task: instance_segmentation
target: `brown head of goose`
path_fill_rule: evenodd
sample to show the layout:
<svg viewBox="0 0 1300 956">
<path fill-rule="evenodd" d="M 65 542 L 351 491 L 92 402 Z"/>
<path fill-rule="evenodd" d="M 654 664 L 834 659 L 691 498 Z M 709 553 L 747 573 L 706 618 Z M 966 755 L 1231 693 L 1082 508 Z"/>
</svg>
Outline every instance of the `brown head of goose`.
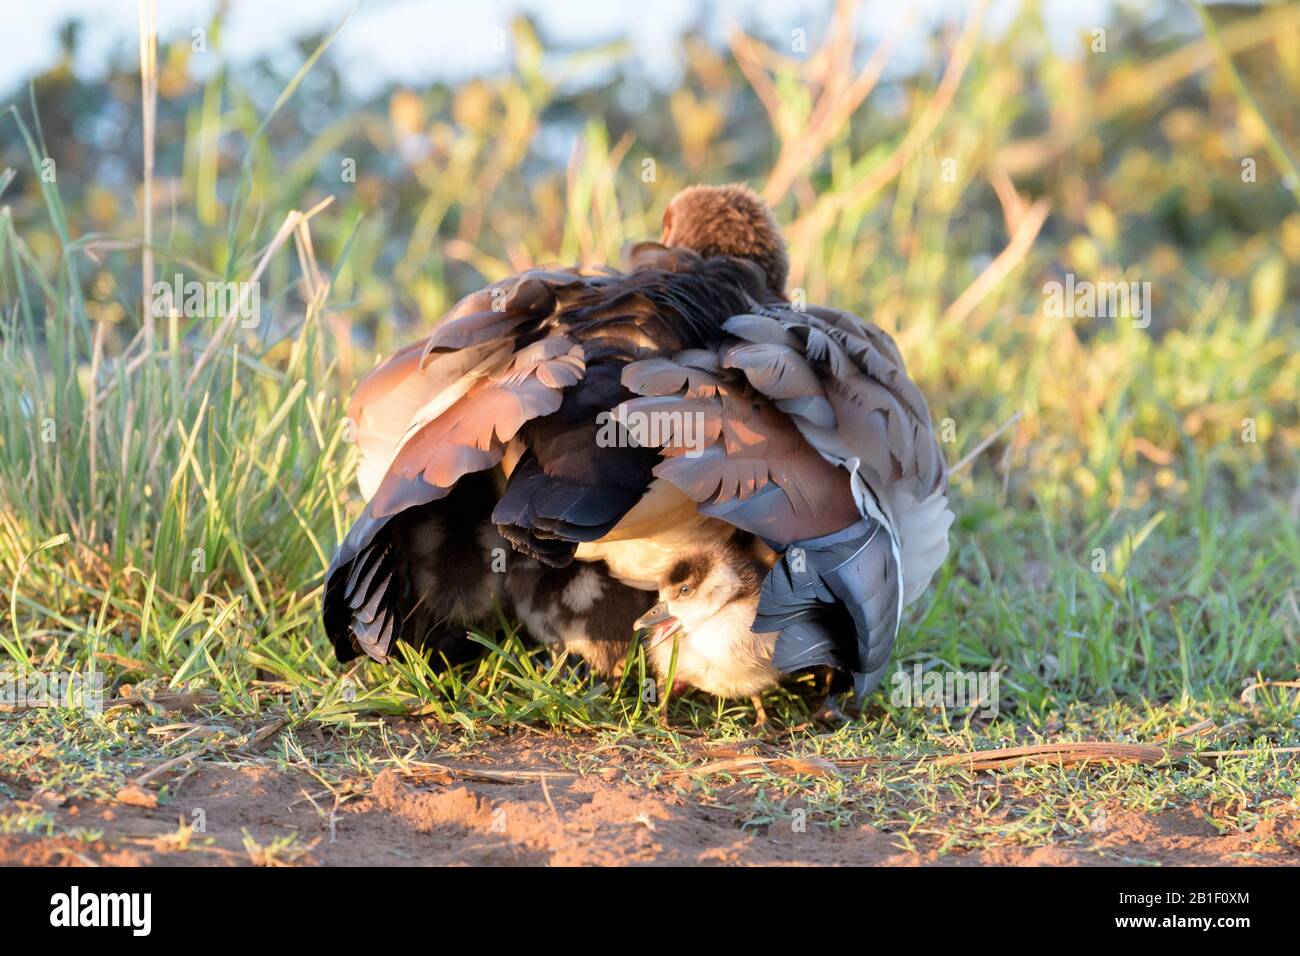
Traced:
<svg viewBox="0 0 1300 956">
<path fill-rule="evenodd" d="M 362 383 L 351 410 L 363 459 L 359 477 L 369 502 L 337 553 L 327 576 L 323 615 L 340 658 L 363 652 L 384 660 L 394 639 L 420 641 L 416 628 L 447 616 L 439 595 L 423 594 L 403 550 L 410 537 L 402 526 L 456 507 L 460 483 L 487 473 L 498 492 L 494 505 L 465 518 L 489 521 L 514 550 L 551 567 L 602 560 L 610 578 L 634 588 L 656 589 L 682 555 L 748 532 L 781 556 L 761 581 L 753 631 L 776 635 L 770 664 L 778 674 L 824 666 L 850 674 L 860 696 L 880 683 L 903 605 L 921 593 L 947 552 L 946 471 L 924 399 L 908 377 L 896 346 L 882 330 L 847 313 L 816 306 L 796 310 L 784 297 L 785 247 L 766 206 L 744 187 L 697 187 L 674 198 L 665 217 L 664 243 L 642 243 L 630 249 L 626 271 L 530 270 L 463 299 L 426 340 L 396 354 Z"/>
<path fill-rule="evenodd" d="M 724 256 L 752 262 L 762 270 L 767 292 L 779 299 L 784 299 L 789 263 L 786 247 L 779 227 L 767 206 L 743 184 L 723 186 L 692 186 L 681 191 L 671 200 L 663 216 L 662 246 L 689 249 L 705 258 Z"/>
</svg>

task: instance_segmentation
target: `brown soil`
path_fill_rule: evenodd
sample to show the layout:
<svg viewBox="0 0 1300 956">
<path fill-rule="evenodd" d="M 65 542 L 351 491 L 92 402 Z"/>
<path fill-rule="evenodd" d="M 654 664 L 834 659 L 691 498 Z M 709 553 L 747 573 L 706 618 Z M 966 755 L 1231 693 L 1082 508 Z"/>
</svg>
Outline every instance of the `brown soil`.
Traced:
<svg viewBox="0 0 1300 956">
<path fill-rule="evenodd" d="M 705 794 L 688 783 L 630 783 L 619 764 L 627 758 L 617 752 L 600 753 L 602 770 L 575 775 L 553 759 L 561 742 L 571 758 L 580 742 L 548 740 L 550 748 L 507 739 L 475 751 L 473 758 L 441 760 L 442 770 L 402 773 L 386 769 L 372 781 L 360 780 L 340 802 L 313 777 L 262 766 L 204 763 L 173 784 L 168 801 L 152 808 L 118 802 L 68 801 L 52 809 L 49 795 L 34 792 L 29 798 L 53 814 L 61 831 L 76 826 L 98 838 L 0 836 L 0 865 L 169 865 L 277 863 L 332 865 L 579 865 L 671 864 L 934 865 L 1300 864 L 1300 819 L 1281 817 L 1263 821 L 1250 832 L 1222 834 L 1196 808 L 1153 815 L 1115 811 L 1085 836 L 1055 845 L 941 852 L 939 838 L 912 837 L 910 850 L 898 835 L 859 825 L 835 830 L 811 824 L 801 833 L 787 824 L 741 828 L 723 790 Z M 182 845 L 180 823 L 194 823 L 194 809 L 203 810 L 205 828 Z"/>
</svg>

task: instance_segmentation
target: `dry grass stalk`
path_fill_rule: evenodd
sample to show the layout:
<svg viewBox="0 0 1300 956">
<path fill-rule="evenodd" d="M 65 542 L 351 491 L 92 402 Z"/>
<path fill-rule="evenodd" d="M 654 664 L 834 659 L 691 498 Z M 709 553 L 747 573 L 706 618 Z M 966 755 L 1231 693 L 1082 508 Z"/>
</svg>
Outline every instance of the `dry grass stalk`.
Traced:
<svg viewBox="0 0 1300 956">
<path fill-rule="evenodd" d="M 142 300 L 143 338 L 146 344 L 145 354 L 151 353 L 154 337 L 154 324 L 151 299 L 154 282 L 153 235 L 153 183 L 155 152 L 155 130 L 158 90 L 156 0 L 138 0 L 139 36 L 139 50 L 142 88 L 143 132 L 142 231 Z"/>
</svg>

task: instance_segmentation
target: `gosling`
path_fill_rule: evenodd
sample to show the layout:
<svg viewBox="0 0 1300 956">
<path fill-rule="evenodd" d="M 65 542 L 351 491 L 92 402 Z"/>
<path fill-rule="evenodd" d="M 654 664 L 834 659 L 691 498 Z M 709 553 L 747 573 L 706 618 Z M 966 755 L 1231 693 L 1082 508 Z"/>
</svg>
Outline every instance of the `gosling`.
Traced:
<svg viewBox="0 0 1300 956">
<path fill-rule="evenodd" d="M 635 627 L 649 630 L 646 640 L 648 662 L 662 682 L 673 669 L 672 695 L 693 688 L 724 698 L 749 697 L 756 710 L 758 726 L 767 722 L 760 694 L 777 686 L 782 676 L 772 663 L 778 632 L 756 633 L 752 630 L 758 607 L 762 582 L 770 567 L 758 545 L 739 535 L 727 541 L 703 546 L 685 553 L 671 565 L 658 586 L 659 602 L 635 622 Z M 676 644 L 676 666 L 671 667 Z"/>
</svg>

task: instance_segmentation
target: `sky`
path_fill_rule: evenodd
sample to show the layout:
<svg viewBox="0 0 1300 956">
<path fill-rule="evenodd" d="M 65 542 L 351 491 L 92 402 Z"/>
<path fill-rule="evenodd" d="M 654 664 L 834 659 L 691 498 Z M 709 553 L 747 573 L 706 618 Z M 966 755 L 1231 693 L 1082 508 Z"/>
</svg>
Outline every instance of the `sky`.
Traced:
<svg viewBox="0 0 1300 956">
<path fill-rule="evenodd" d="M 676 72 L 676 37 L 702 17 L 708 33 L 717 40 L 737 21 L 781 37 L 798 25 L 807 29 L 810 48 L 827 16 L 830 0 L 459 0 L 364 0 L 337 42 L 337 51 L 358 79 L 358 92 L 395 82 L 416 84 L 436 79 L 457 79 L 498 69 L 503 57 L 493 49 L 494 31 L 505 28 L 518 11 L 533 15 L 547 38 L 581 44 L 625 38 L 649 75 L 670 81 Z M 0 90 L 6 90 L 58 60 L 57 25 L 78 15 L 84 22 L 78 72 L 90 79 L 101 72 L 115 53 L 135 59 L 137 0 L 0 0 Z M 287 45 L 293 38 L 337 24 L 356 4 L 355 0 L 232 0 L 222 47 L 235 60 L 283 51 L 297 62 L 301 55 Z M 858 19 L 867 35 L 882 35 L 906 9 L 924 26 L 961 19 L 968 4 L 959 0 L 867 0 Z M 1042 0 L 1054 45 L 1063 51 L 1080 49 L 1080 35 L 1103 23 L 1111 0 Z M 208 22 L 216 0 L 159 0 L 158 29 L 164 39 L 185 36 Z M 1019 0 L 994 0 L 989 18 L 991 29 L 1010 20 Z M 915 50 L 901 50 L 899 66 L 921 56 L 925 29 L 918 25 Z"/>
</svg>

